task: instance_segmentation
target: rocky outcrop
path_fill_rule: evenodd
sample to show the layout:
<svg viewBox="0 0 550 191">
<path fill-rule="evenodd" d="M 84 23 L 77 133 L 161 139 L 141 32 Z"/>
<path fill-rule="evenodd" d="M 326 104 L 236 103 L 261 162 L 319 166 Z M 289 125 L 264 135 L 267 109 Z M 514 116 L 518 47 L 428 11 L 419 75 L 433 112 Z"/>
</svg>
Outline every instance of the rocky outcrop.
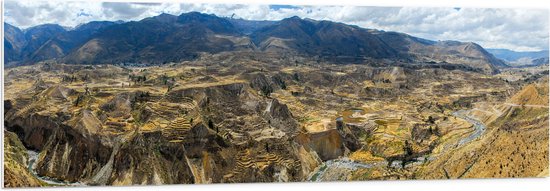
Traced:
<svg viewBox="0 0 550 191">
<path fill-rule="evenodd" d="M 276 87 L 269 78 L 267 78 L 264 74 L 260 73 L 252 76 L 251 77 L 250 83 L 250 87 L 256 90 L 266 97 L 270 95 L 270 93 L 274 92 Z"/>
<path fill-rule="evenodd" d="M 298 128 L 298 124 L 296 120 L 294 118 L 292 114 L 286 105 L 281 103 L 276 99 L 272 99 L 270 103 L 269 101 L 267 106 L 266 111 L 267 116 L 266 117 L 269 122 L 270 125 L 275 127 L 285 132 L 290 134 L 294 134 L 297 130 Z"/>
<path fill-rule="evenodd" d="M 439 129 L 438 131 L 437 125 L 423 124 L 415 124 L 412 129 L 411 133 L 412 137 L 413 140 L 420 141 L 429 140 L 429 139 L 431 136 L 439 134 Z"/>
<path fill-rule="evenodd" d="M 47 116 L 39 115 L 19 116 L 11 118 L 9 112 L 6 116 L 6 129 L 12 132 L 16 133 L 26 147 L 31 149 L 42 150 L 46 144 L 49 138 L 54 132 L 58 126 L 55 122 L 53 118 Z"/>
<path fill-rule="evenodd" d="M 114 155 L 113 170 L 113 174 L 106 174 L 109 178 L 109 184 L 116 185 L 128 185 L 171 184 L 194 183 L 194 178 L 190 168 L 186 162 L 185 149 L 181 144 L 170 143 L 162 137 L 160 132 L 139 134 L 121 146 L 120 150 Z"/>
<path fill-rule="evenodd" d="M 335 128 L 330 130 L 313 133 L 301 134 L 297 135 L 295 139 L 299 144 L 304 145 L 306 149 L 315 151 L 323 161 L 338 158 L 339 156 L 343 156 L 346 148 L 345 147 L 343 139 L 339 132 Z"/>
<path fill-rule="evenodd" d="M 337 129 L 341 136 L 342 136 L 344 145 L 348 150 L 353 152 L 354 151 L 359 150 L 362 146 L 354 132 L 349 128 L 346 126 L 345 126 L 341 129 Z"/>
<path fill-rule="evenodd" d="M 131 105 L 131 101 L 135 101 L 135 93 L 122 93 L 124 94 L 119 94 L 115 96 L 109 101 L 101 106 L 101 109 L 111 117 L 120 117 L 124 115 L 126 115 L 132 110 Z"/>
<path fill-rule="evenodd" d="M 37 163 L 36 170 L 38 174 L 71 182 L 75 182 L 88 179 L 94 176 L 99 171 L 100 167 L 106 164 L 109 159 L 112 149 L 112 144 L 103 140 L 105 139 L 96 135 L 92 136 L 85 136 L 80 132 L 69 126 L 61 125 L 55 129 L 50 137 L 48 137 L 48 141 L 41 150 Z"/>
</svg>

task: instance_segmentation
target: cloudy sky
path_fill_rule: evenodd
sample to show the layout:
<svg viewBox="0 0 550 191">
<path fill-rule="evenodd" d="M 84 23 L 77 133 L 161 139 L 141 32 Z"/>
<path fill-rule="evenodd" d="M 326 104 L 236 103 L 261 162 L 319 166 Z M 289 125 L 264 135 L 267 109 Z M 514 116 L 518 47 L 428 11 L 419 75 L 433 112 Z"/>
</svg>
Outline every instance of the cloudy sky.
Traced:
<svg viewBox="0 0 550 191">
<path fill-rule="evenodd" d="M 262 5 L 254 4 L 246 5 L 169 3 L 132 3 L 110 2 L 88 2 L 45 1 L 5 0 L 4 9 L 5 22 L 22 28 L 26 28 L 45 23 L 55 23 L 69 27 L 96 20 L 122 21 L 138 20 L 164 13 L 176 15 L 187 12 L 194 11 L 213 14 L 220 16 L 257 20 L 280 20 L 287 17 L 296 16 L 320 20 L 331 20 L 368 28 L 402 32 L 416 36 L 433 40 L 449 40 L 470 41 L 478 43 L 487 48 L 504 48 L 519 51 L 528 51 L 548 49 L 549 33 L 549 11 L 544 9 L 498 9 L 464 8 L 404 7 L 403 8 L 343 6 L 308 6 Z"/>
</svg>

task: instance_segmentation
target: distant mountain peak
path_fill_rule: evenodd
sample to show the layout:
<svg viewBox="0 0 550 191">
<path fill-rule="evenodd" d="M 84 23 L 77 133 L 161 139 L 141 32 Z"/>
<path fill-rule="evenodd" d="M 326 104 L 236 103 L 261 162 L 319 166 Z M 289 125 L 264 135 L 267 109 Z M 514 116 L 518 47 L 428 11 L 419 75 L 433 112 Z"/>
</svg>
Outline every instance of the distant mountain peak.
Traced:
<svg viewBox="0 0 550 191">
<path fill-rule="evenodd" d="M 184 18 L 200 20 L 209 19 L 221 19 L 221 18 L 213 14 L 200 13 L 200 12 L 193 11 L 191 12 L 183 13 L 178 16 L 180 18 Z"/>
<path fill-rule="evenodd" d="M 58 31 L 66 31 L 65 27 L 62 26 L 58 24 L 47 23 L 45 24 L 38 25 L 31 27 L 27 28 L 23 30 L 26 33 L 30 32 L 43 30 Z"/>
<path fill-rule="evenodd" d="M 92 21 L 90 22 L 81 24 L 75 27 L 73 30 L 78 31 L 88 30 L 105 26 L 116 24 L 115 22 L 109 21 Z"/>
<path fill-rule="evenodd" d="M 208 14 L 197 12 L 189 12 L 181 14 L 177 19 L 177 22 L 183 24 L 193 24 L 199 28 L 203 27 L 216 33 L 229 34 L 238 34 L 239 32 L 235 27 L 228 19 L 219 17 L 213 14 Z"/>
<path fill-rule="evenodd" d="M 289 17 L 281 20 L 282 23 L 286 23 L 284 22 L 288 23 L 293 22 L 297 23 L 306 22 L 310 22 L 309 20 L 303 19 L 298 16 L 291 16 L 293 17 Z"/>
<path fill-rule="evenodd" d="M 285 18 L 288 20 L 303 20 L 298 16 L 291 16 L 293 17 Z"/>
<path fill-rule="evenodd" d="M 174 22 L 176 21 L 178 17 L 177 16 L 166 13 L 161 13 L 161 14 L 156 16 L 143 19 L 145 21 L 149 20 L 153 20 L 162 22 L 166 23 L 167 22 Z"/>
<path fill-rule="evenodd" d="M 4 26 L 12 27 L 19 28 L 15 26 L 14 25 L 7 22 L 4 22 Z"/>
<path fill-rule="evenodd" d="M 172 16 L 176 16 L 168 13 L 162 12 L 164 13 L 162 13 L 156 17 Z"/>
</svg>

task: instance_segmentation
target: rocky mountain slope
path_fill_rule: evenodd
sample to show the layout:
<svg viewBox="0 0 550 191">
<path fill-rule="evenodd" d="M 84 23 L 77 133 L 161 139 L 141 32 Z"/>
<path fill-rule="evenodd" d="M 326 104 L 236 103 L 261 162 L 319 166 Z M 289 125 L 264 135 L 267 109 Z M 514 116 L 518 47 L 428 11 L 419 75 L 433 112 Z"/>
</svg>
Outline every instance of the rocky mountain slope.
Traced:
<svg viewBox="0 0 550 191">
<path fill-rule="evenodd" d="M 4 41 L 5 41 L 5 56 L 4 60 L 7 67 L 21 65 L 26 65 L 35 63 L 43 60 L 56 59 L 64 57 L 76 47 L 89 40 L 89 37 L 104 28 L 117 23 L 113 22 L 101 21 L 95 21 L 78 26 L 74 29 L 68 30 L 58 25 L 52 24 L 45 24 L 29 28 L 22 31 L 16 27 L 5 23 L 5 29 L 6 33 Z"/>
<path fill-rule="evenodd" d="M 268 51 L 274 51 L 281 50 L 292 51 L 311 56 L 316 56 L 327 59 L 331 58 L 335 60 L 342 59 L 360 60 L 364 57 L 378 58 L 398 58 L 398 53 L 391 47 L 386 44 L 383 40 L 372 34 L 368 30 L 353 26 L 327 21 L 318 21 L 296 17 L 284 19 L 276 24 L 263 28 L 251 34 L 251 37 L 261 50 Z"/>
<path fill-rule="evenodd" d="M 5 23 L 4 24 L 4 53 L 5 57 L 4 60 L 6 63 L 9 62 L 20 60 L 20 55 L 24 45 L 26 44 L 26 38 L 24 37 L 24 33 L 18 28 L 9 24 Z"/>
<path fill-rule="evenodd" d="M 103 21 L 96 21 L 88 23 L 79 26 L 72 30 L 62 33 L 51 38 L 40 46 L 36 51 L 27 57 L 31 62 L 37 62 L 43 60 L 47 60 L 53 58 L 61 58 L 65 56 L 71 52 L 74 48 L 89 40 L 90 36 L 98 32 L 104 28 L 115 24 L 117 24 L 113 22 Z"/>
<path fill-rule="evenodd" d="M 498 71 L 498 68 L 508 67 L 502 60 L 498 59 L 477 44 L 472 42 L 465 43 L 456 41 L 433 41 L 417 38 L 406 34 L 393 32 L 382 32 L 377 34 L 388 43 L 392 47 L 404 54 L 411 60 L 429 62 L 442 62 L 458 64 L 461 63 L 467 63 L 467 65 L 481 70 L 487 73 L 494 73 Z"/>
</svg>

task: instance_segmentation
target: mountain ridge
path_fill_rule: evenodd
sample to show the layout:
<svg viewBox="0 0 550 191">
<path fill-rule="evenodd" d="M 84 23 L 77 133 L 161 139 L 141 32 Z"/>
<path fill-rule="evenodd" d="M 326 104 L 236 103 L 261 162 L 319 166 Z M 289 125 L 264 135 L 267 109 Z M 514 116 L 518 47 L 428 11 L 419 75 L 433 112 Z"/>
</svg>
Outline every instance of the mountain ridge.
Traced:
<svg viewBox="0 0 550 191">
<path fill-rule="evenodd" d="M 360 27 L 332 21 L 305 19 L 296 16 L 273 22 L 252 21 L 228 18 L 196 12 L 189 12 L 177 16 L 164 13 L 157 16 L 145 18 L 138 21 L 125 22 L 93 21 L 70 30 L 65 30 L 61 26 L 50 24 L 24 31 L 24 35 L 28 38 L 27 32 L 38 39 L 26 44 L 19 55 L 8 56 L 4 59 L 9 66 L 25 65 L 45 60 L 54 59 L 67 63 L 80 64 L 106 64 L 131 63 L 160 64 L 195 59 L 202 53 L 215 53 L 227 51 L 259 51 L 292 53 L 308 57 L 315 57 L 338 63 L 362 63 L 367 59 L 385 59 L 408 62 L 440 62 L 452 64 L 466 63 L 487 73 L 497 73 L 499 68 L 508 66 L 477 44 L 469 42 L 447 41 L 432 41 L 397 32 L 388 32 Z M 16 52 L 18 46 L 14 45 L 17 34 L 8 33 L 6 40 L 6 53 Z M 94 22 L 106 24 L 98 27 L 81 28 Z M 44 27 L 48 30 L 37 30 Z M 263 26 L 254 26 L 256 23 Z M 72 36 L 83 36 L 78 38 Z"/>
</svg>

